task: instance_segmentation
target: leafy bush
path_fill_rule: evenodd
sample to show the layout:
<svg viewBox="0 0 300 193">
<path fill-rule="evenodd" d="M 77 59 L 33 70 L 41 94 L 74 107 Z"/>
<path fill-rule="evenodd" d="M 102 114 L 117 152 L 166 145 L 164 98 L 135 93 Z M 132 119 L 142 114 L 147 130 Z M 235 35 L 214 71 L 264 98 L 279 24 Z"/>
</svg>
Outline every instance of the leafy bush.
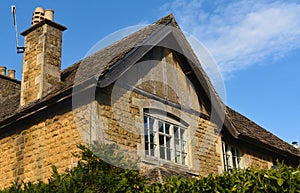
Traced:
<svg viewBox="0 0 300 193">
<path fill-rule="evenodd" d="M 80 158 L 78 165 L 68 172 L 63 174 L 59 174 L 55 166 L 53 166 L 53 174 L 47 183 L 40 182 L 36 183 L 30 183 L 16 182 L 10 188 L 0 191 L 0 193 L 32 193 L 36 192 L 57 193 L 73 193 L 110 192 L 142 192 L 146 193 L 153 192 L 168 192 L 172 193 L 181 192 L 219 192 L 254 193 L 265 192 L 269 193 L 278 192 L 300 193 L 300 166 L 294 168 L 287 166 L 282 163 L 278 163 L 278 169 L 272 168 L 268 170 L 261 170 L 249 169 L 226 172 L 220 175 L 197 178 L 185 178 L 171 177 L 162 184 L 161 183 L 147 184 L 147 181 L 139 174 L 138 170 L 123 169 L 112 165 L 102 160 L 100 157 L 105 157 L 110 163 L 114 163 L 118 162 L 124 168 L 128 163 L 132 169 L 135 163 L 129 161 L 127 157 L 120 151 L 118 146 L 105 144 L 96 144 L 90 148 L 94 151 L 84 146 L 79 146 L 81 151 L 78 155 Z"/>
<path fill-rule="evenodd" d="M 281 163 L 277 163 L 279 164 L 278 169 L 261 170 L 249 169 L 226 172 L 221 175 L 214 176 L 210 175 L 208 177 L 196 179 L 185 179 L 173 177 L 168 181 L 163 184 L 155 183 L 143 190 L 145 192 L 168 192 L 172 193 L 179 192 L 202 192 L 206 193 L 217 192 L 223 193 L 224 192 L 232 193 L 230 192 L 243 193 L 255 193 L 264 192 L 271 193 L 276 192 L 280 193 L 284 192 L 295 193 L 300 193 L 300 165 L 296 169 L 285 165 Z"/>
</svg>

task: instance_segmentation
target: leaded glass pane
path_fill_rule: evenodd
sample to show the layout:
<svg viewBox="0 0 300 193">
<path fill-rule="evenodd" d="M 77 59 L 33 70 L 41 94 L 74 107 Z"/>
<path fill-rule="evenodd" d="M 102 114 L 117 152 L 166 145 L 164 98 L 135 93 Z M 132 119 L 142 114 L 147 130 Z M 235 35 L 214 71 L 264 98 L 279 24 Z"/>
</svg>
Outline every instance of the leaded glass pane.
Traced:
<svg viewBox="0 0 300 193">
<path fill-rule="evenodd" d="M 163 122 L 159 121 L 158 120 L 158 124 L 159 132 L 164 132 L 163 129 Z"/>
<path fill-rule="evenodd" d="M 175 138 L 179 138 L 178 127 L 176 126 L 174 126 L 174 134 Z"/>
<path fill-rule="evenodd" d="M 186 144 L 185 129 L 178 126 L 170 122 L 166 122 L 162 120 L 154 118 L 152 116 L 144 115 L 144 129 L 145 147 L 145 151 L 146 155 L 152 156 L 156 156 L 161 159 L 181 164 L 186 164 L 186 159 L 187 155 L 186 148 Z"/>
<path fill-rule="evenodd" d="M 165 132 L 166 134 L 170 134 L 170 124 L 166 123 L 165 124 Z"/>
<path fill-rule="evenodd" d="M 161 146 L 160 147 L 160 157 L 161 159 L 165 159 L 165 147 Z"/>
</svg>

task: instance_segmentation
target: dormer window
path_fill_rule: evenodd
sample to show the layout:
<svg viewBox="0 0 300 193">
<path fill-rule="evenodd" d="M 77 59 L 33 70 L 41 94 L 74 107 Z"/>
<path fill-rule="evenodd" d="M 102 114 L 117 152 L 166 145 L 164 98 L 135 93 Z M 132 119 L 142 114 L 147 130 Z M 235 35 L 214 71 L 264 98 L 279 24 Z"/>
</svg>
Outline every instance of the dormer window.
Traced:
<svg viewBox="0 0 300 193">
<path fill-rule="evenodd" d="M 242 167 L 242 155 L 239 149 L 233 146 L 229 145 L 224 142 L 222 142 L 222 147 L 223 161 L 224 169 L 225 171 L 229 171 L 239 169 L 243 168 Z"/>
<path fill-rule="evenodd" d="M 153 112 L 146 111 L 144 114 L 144 144 L 146 157 L 148 156 L 162 160 L 171 162 L 183 165 L 187 165 L 187 127 L 185 126 L 177 120 L 170 117 L 168 113 L 162 113 L 157 111 Z"/>
</svg>

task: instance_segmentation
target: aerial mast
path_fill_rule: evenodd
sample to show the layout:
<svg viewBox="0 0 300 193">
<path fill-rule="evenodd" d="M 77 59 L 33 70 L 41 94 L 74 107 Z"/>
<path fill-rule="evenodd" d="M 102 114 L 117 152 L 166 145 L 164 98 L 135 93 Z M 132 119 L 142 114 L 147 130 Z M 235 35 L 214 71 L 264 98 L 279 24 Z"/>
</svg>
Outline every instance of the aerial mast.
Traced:
<svg viewBox="0 0 300 193">
<path fill-rule="evenodd" d="M 14 5 L 11 6 L 11 11 L 13 15 L 13 19 L 15 31 L 16 45 L 17 52 L 18 54 L 23 53 L 24 53 L 25 48 L 23 46 L 19 46 L 18 37 L 18 29 L 17 25 L 16 10 L 16 6 Z"/>
</svg>

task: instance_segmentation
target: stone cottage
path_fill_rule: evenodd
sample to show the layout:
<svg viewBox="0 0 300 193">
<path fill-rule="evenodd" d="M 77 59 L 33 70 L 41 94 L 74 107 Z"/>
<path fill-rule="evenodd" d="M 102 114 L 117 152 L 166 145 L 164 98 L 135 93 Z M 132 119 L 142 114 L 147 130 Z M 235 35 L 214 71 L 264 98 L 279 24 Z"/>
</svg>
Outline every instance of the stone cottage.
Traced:
<svg viewBox="0 0 300 193">
<path fill-rule="evenodd" d="M 53 21 L 53 11 L 37 8 L 34 13 L 31 27 L 23 32 L 25 48 L 23 59 L 21 82 L 15 79 L 12 69 L 7 77 L 5 66 L 0 68 L 0 187 L 8 186 L 15 180 L 33 181 L 46 180 L 51 174 L 51 166 L 56 165 L 60 172 L 75 166 L 76 160 L 71 153 L 78 151 L 76 145 L 82 143 L 91 144 L 95 141 L 115 143 L 130 155 L 138 158 L 141 172 L 159 177 L 170 174 L 199 176 L 220 173 L 226 170 L 251 167 L 269 168 L 276 164 L 277 159 L 294 166 L 300 164 L 300 153 L 299 149 L 287 143 L 224 104 L 216 92 L 189 44 L 172 15 L 169 15 L 97 52 L 61 71 L 62 32 L 67 28 Z"/>
</svg>

